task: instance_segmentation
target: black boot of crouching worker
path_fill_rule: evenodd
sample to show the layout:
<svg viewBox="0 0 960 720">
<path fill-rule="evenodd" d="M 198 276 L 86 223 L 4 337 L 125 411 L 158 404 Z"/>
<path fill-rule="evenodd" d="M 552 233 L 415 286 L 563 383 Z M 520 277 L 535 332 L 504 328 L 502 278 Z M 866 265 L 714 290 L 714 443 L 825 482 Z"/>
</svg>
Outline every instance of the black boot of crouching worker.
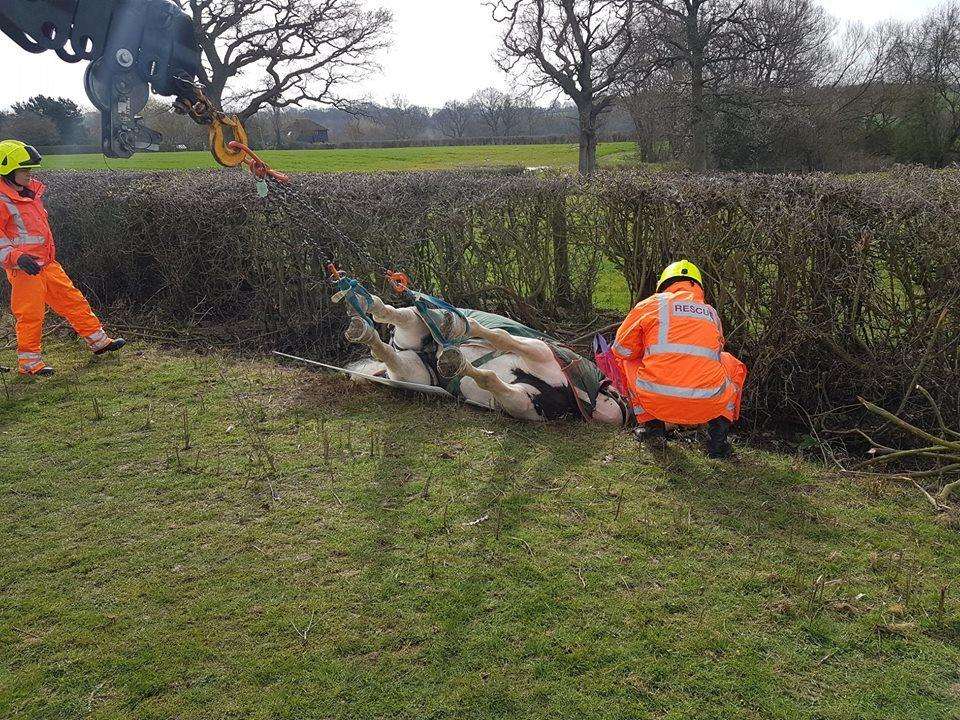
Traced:
<svg viewBox="0 0 960 720">
<path fill-rule="evenodd" d="M 718 418 L 708 422 L 708 458 L 717 460 L 730 458 L 733 453 L 732 447 L 729 442 L 728 437 L 728 433 L 731 425 L 730 421 L 725 418 Z"/>
<path fill-rule="evenodd" d="M 663 449 L 666 445 L 667 441 L 666 424 L 662 421 L 654 420 L 642 424 L 634 429 L 634 435 L 637 441 L 643 444 L 648 445 L 655 449 Z"/>
</svg>

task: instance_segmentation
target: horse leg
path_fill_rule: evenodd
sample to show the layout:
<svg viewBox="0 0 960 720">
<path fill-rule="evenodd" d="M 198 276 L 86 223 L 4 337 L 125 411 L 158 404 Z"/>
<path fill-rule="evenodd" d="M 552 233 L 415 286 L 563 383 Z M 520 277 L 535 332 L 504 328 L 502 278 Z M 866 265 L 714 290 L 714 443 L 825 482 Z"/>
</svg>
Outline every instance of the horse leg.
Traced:
<svg viewBox="0 0 960 720">
<path fill-rule="evenodd" d="M 397 350 L 382 341 L 376 329 L 359 317 L 354 316 L 351 320 L 345 334 L 346 339 L 351 343 L 364 345 L 369 348 L 374 359 L 385 365 L 391 378 L 398 380 L 409 380 L 415 382 L 423 382 L 424 378 L 415 370 Z M 422 365 L 418 360 L 417 364 Z"/>
<path fill-rule="evenodd" d="M 392 343 L 395 347 L 414 350 L 423 349 L 429 337 L 429 330 L 413 307 L 397 308 L 383 302 L 381 298 L 374 296 L 370 311 L 371 315 L 376 322 L 387 324 L 393 328 Z"/>
<path fill-rule="evenodd" d="M 469 320 L 470 338 L 483 340 L 496 350 L 503 353 L 510 353 L 518 356 L 529 363 L 551 363 L 555 358 L 552 350 L 546 342 L 533 338 L 527 338 L 514 336 L 501 329 L 489 329 L 473 320 Z"/>
<path fill-rule="evenodd" d="M 464 363 L 459 373 L 460 377 L 473 379 L 477 386 L 491 394 L 499 407 L 510 416 L 521 419 L 529 419 L 534 412 L 531 397 L 522 389 L 507 383 L 493 371 L 475 367 L 470 363 Z"/>
<path fill-rule="evenodd" d="M 555 357 L 551 348 L 546 342 L 533 338 L 526 338 L 514 336 L 501 329 L 489 329 L 471 319 L 469 322 L 469 338 L 482 340 L 495 350 L 501 353 L 515 355 L 529 365 L 555 364 Z M 444 377 L 453 377 L 467 374 L 470 367 L 459 348 L 451 345 L 438 353 L 438 368 Z"/>
<path fill-rule="evenodd" d="M 370 314 L 374 321 L 379 323 L 392 325 L 398 327 L 412 324 L 418 320 L 414 308 L 397 308 L 387 304 L 379 296 L 373 296 L 373 300 L 370 310 Z"/>
</svg>

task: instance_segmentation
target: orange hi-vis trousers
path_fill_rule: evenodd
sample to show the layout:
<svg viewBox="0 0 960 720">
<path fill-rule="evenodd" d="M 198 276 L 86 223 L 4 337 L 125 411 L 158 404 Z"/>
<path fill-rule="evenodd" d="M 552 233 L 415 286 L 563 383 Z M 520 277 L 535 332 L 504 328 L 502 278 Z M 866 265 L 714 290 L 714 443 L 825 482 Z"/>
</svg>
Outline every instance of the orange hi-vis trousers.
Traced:
<svg viewBox="0 0 960 720">
<path fill-rule="evenodd" d="M 21 372 L 32 374 L 44 367 L 41 354 L 44 317 L 47 306 L 67 321 L 79 335 L 86 340 L 91 349 L 96 350 L 110 341 L 85 297 L 73 284 L 59 263 L 54 262 L 44 266 L 38 275 L 32 276 L 20 270 L 8 270 L 7 275 L 12 287 L 11 298 L 11 309 L 16 320 L 19 363 Z"/>
</svg>

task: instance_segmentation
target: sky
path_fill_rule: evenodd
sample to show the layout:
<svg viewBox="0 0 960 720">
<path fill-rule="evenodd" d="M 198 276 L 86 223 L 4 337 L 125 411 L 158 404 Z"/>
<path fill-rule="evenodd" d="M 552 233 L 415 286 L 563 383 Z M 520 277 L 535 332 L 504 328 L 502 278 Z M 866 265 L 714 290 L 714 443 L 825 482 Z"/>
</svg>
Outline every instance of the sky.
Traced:
<svg viewBox="0 0 960 720">
<path fill-rule="evenodd" d="M 403 95 L 409 102 L 436 108 L 451 99 L 467 99 L 474 91 L 490 86 L 506 89 L 510 82 L 496 67 L 491 57 L 498 44 L 498 30 L 482 0 L 366 0 L 367 5 L 385 7 L 394 12 L 394 46 L 381 57 L 383 71 L 346 93 L 357 99 L 387 100 L 394 95 Z M 70 65 L 61 61 L 51 52 L 31 56 L 0 33 L 0 66 L 6 68 L 0 108 L 37 94 L 69 97 L 88 107 L 82 80 L 85 63 Z M 919 16 L 939 4 L 939 0 L 821 0 L 826 9 L 840 20 L 870 23 L 890 19 L 908 20 Z"/>
</svg>

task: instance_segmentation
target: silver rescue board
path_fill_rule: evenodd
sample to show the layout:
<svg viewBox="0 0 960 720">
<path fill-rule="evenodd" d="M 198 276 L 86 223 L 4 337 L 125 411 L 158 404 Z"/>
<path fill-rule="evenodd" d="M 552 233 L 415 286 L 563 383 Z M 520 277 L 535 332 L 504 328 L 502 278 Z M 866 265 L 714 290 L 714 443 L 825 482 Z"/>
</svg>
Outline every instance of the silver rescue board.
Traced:
<svg viewBox="0 0 960 720">
<path fill-rule="evenodd" d="M 403 381 L 399 381 L 350 370 L 308 359 L 274 351 L 273 355 L 327 369 L 336 372 L 344 374 L 351 378 L 360 378 L 375 383 L 386 386 L 434 396 L 455 399 L 455 397 L 444 389 L 439 387 Z M 490 409 L 485 405 L 475 404 L 479 407 Z"/>
</svg>

